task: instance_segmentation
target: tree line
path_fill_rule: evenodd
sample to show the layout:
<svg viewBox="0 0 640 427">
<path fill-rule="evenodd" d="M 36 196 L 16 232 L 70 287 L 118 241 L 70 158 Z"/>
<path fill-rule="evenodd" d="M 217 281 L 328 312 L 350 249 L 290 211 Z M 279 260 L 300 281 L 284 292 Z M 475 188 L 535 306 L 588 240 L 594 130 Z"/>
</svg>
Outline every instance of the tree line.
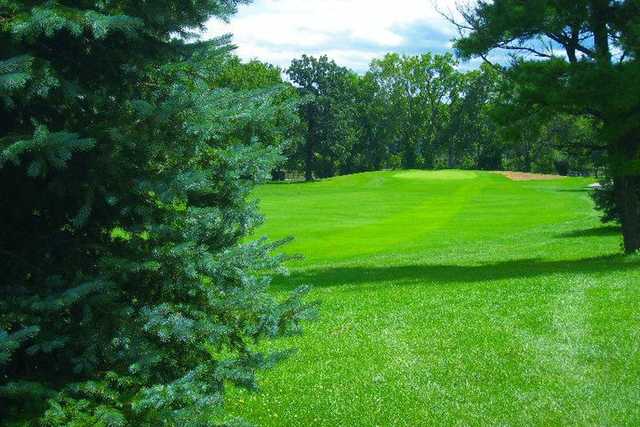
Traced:
<svg viewBox="0 0 640 427">
<path fill-rule="evenodd" d="M 568 175 L 598 174 L 603 168 L 602 152 L 585 150 L 583 145 L 595 143 L 595 122 L 585 115 L 537 113 L 519 116 L 511 101 L 518 88 L 504 75 L 504 70 L 485 64 L 475 70 L 461 71 L 457 60 L 450 54 L 426 54 L 411 56 L 390 53 L 373 61 L 368 71 L 361 75 L 338 65 L 326 56 L 314 57 L 305 55 L 292 61 L 291 66 L 283 72 L 286 77 L 282 82 L 292 84 L 291 96 L 296 97 L 301 124 L 291 146 L 287 148 L 287 163 L 283 168 L 291 174 L 309 180 L 343 174 L 396 168 L 510 170 Z M 279 179 L 285 178 L 284 169 L 273 175 Z"/>
</svg>

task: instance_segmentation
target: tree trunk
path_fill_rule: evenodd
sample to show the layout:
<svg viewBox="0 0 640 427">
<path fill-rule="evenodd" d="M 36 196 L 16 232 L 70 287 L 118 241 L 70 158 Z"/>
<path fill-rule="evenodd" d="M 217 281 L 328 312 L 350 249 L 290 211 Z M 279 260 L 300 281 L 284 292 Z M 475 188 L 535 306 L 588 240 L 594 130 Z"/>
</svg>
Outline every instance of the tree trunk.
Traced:
<svg viewBox="0 0 640 427">
<path fill-rule="evenodd" d="M 305 181 L 313 181 L 314 158 L 315 142 L 315 128 L 313 120 L 313 114 L 316 112 L 312 111 L 307 114 L 308 120 L 307 138 L 305 148 Z"/>
<path fill-rule="evenodd" d="M 453 143 L 452 141 L 449 141 L 448 150 L 448 168 L 452 170 L 455 166 L 455 155 Z"/>
<path fill-rule="evenodd" d="M 635 175 L 631 176 L 627 175 L 614 178 L 614 183 L 616 202 L 620 218 L 624 243 L 624 251 L 629 254 L 640 250 L 640 175 Z"/>
<path fill-rule="evenodd" d="M 313 179 L 313 145 L 310 140 L 307 143 L 307 147 L 305 159 L 305 180 L 308 181 L 312 181 Z"/>
<path fill-rule="evenodd" d="M 625 253 L 633 253 L 640 250 L 640 171 L 637 165 L 637 160 L 640 154 L 640 138 L 633 134 L 629 139 L 629 135 L 617 144 L 611 157 L 615 196 L 615 201 L 622 229 Z"/>
<path fill-rule="evenodd" d="M 607 66 L 611 64 L 611 54 L 609 40 L 609 32 L 607 27 L 607 23 L 611 17 L 610 18 L 611 11 L 610 0 L 590 0 L 590 11 L 591 15 L 590 20 L 591 29 L 593 33 L 595 56 L 596 61 L 601 65 L 605 65 Z"/>
</svg>

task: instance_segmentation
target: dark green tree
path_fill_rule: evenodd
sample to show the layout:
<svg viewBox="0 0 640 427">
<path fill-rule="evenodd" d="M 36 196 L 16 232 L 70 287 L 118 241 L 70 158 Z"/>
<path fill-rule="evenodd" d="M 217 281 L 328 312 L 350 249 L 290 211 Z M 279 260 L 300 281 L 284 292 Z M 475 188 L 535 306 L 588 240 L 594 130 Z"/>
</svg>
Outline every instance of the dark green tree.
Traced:
<svg viewBox="0 0 640 427">
<path fill-rule="evenodd" d="M 517 101 L 527 111 L 547 110 L 578 115 L 587 115 L 596 120 L 600 143 L 590 148 L 607 152 L 608 173 L 613 182 L 616 210 L 620 217 L 625 251 L 629 253 L 640 249 L 640 133 L 640 62 L 637 57 L 640 46 L 640 4 L 635 0 L 534 0 L 530 1 L 510 0 L 496 0 L 491 2 L 481 1 L 473 7 L 463 10 L 464 22 L 459 24 L 463 35 L 455 44 L 457 50 L 465 58 L 476 55 L 484 57 L 493 49 L 505 49 L 517 55 L 517 59 L 509 74 L 518 84 Z"/>
<path fill-rule="evenodd" d="M 242 239 L 262 220 L 254 204 L 246 200 L 252 186 L 265 178 L 280 159 L 279 144 L 289 132 L 284 123 L 295 123 L 294 105 L 275 101 L 283 89 L 221 88 L 219 82 L 230 59 L 225 39 L 197 43 L 194 34 L 212 16 L 226 18 L 235 11 L 236 0 L 156 1 L 63 1 L 32 2 L 0 1 L 0 224 L 0 271 L 0 420 L 28 425 L 103 426 L 213 425 L 225 420 L 223 408 L 225 383 L 255 389 L 255 370 L 270 366 L 283 355 L 256 351 L 255 344 L 262 339 L 295 332 L 309 308 L 300 301 L 301 290 L 282 302 L 269 295 L 269 273 L 280 268 L 281 257 L 270 255 L 276 244 Z"/>
<path fill-rule="evenodd" d="M 314 175 L 322 178 L 353 171 L 349 162 L 351 149 L 357 138 L 355 122 L 355 101 L 357 76 L 349 70 L 339 66 L 325 55 L 319 58 L 303 55 L 302 58 L 293 60 L 287 71 L 289 78 L 298 89 L 303 100 L 300 109 L 301 116 L 306 126 L 305 137 L 295 156 L 301 159 L 304 167 L 306 181 L 312 180 Z"/>
<path fill-rule="evenodd" d="M 299 104 L 298 90 L 289 83 L 283 81 L 283 70 L 276 66 L 256 60 L 243 62 L 236 56 L 229 56 L 223 65 L 221 73 L 216 77 L 214 85 L 225 88 L 230 88 L 236 90 L 250 90 L 279 88 L 277 96 L 270 97 L 269 101 L 282 107 L 276 110 L 278 112 L 269 123 L 268 128 L 250 127 L 246 128 L 247 138 L 257 138 L 264 144 L 281 147 L 284 155 L 288 161 L 279 163 L 272 171 L 272 177 L 275 181 L 284 179 L 286 174 L 283 168 L 295 163 L 295 154 L 302 140 L 302 124 L 297 115 L 293 118 L 290 113 L 293 108 L 297 108 Z M 278 129 L 287 131 L 285 133 L 274 131 Z M 298 169 L 295 165 L 292 169 Z"/>
</svg>

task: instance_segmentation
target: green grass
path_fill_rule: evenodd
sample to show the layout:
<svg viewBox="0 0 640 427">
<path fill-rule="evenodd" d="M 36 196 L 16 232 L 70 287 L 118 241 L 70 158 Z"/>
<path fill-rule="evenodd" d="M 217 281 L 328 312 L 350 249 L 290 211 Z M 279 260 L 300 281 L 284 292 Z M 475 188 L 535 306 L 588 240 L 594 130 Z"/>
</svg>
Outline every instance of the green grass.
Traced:
<svg viewBox="0 0 640 427">
<path fill-rule="evenodd" d="M 275 343 L 275 347 L 295 347 L 300 351 L 279 366 L 261 375 L 261 393 L 234 391 L 229 398 L 230 411 L 254 423 L 269 426 L 411 426 L 431 424 L 574 425 L 640 425 L 640 257 L 622 257 L 618 229 L 601 225 L 584 187 L 592 181 L 577 178 L 549 181 L 513 182 L 502 176 L 480 172 L 444 171 L 435 172 L 407 171 L 359 174 L 313 183 L 265 185 L 256 192 L 268 221 L 257 233 L 272 238 L 297 237 L 284 251 L 303 254 L 307 259 L 290 263 L 291 276 L 275 280 L 275 291 L 283 294 L 302 283 L 314 285 L 312 298 L 321 302 L 319 320 L 308 324 L 304 335 Z"/>
</svg>

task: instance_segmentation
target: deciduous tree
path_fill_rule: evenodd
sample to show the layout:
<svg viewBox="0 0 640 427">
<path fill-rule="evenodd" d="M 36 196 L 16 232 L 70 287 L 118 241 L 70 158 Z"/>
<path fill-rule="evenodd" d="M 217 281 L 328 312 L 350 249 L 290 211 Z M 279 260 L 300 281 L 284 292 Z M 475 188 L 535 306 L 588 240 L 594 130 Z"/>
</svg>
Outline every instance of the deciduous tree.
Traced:
<svg viewBox="0 0 640 427">
<path fill-rule="evenodd" d="M 356 141 L 355 112 L 355 88 L 357 76 L 347 68 L 341 67 L 324 55 L 319 58 L 303 55 L 302 58 L 293 60 L 287 71 L 290 80 L 298 87 L 302 100 L 300 114 L 306 126 L 305 139 L 296 155 L 303 160 L 306 180 L 312 180 L 315 175 L 323 178 L 332 176 L 339 172 L 350 172 L 348 161 L 351 148 Z"/>
</svg>

